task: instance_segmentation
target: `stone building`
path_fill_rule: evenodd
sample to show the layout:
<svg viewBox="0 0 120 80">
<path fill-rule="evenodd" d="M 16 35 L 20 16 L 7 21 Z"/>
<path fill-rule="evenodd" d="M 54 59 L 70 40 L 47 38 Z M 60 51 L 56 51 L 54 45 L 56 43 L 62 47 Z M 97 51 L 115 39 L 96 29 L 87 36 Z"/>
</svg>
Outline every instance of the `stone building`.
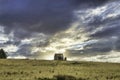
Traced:
<svg viewBox="0 0 120 80">
<path fill-rule="evenodd" d="M 64 59 L 64 55 L 62 53 L 58 53 L 54 55 L 54 60 L 67 60 L 66 56 Z"/>
</svg>

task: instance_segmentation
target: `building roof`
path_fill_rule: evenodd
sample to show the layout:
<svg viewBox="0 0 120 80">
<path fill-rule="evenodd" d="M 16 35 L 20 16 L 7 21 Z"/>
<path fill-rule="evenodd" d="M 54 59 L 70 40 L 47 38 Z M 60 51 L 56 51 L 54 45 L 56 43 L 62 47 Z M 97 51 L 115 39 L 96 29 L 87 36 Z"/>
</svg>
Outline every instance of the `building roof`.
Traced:
<svg viewBox="0 0 120 80">
<path fill-rule="evenodd" d="M 64 55 L 61 53 L 57 53 L 54 55 Z"/>
</svg>

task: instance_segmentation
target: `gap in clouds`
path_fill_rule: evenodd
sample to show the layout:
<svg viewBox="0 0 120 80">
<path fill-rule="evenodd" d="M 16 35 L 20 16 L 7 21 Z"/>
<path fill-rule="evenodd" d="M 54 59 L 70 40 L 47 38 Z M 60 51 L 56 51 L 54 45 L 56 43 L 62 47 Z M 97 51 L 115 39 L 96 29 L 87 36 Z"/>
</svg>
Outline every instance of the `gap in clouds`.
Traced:
<svg viewBox="0 0 120 80">
<path fill-rule="evenodd" d="M 24 1 L 23 0 L 19 1 L 17 0 L 12 2 L 1 1 L 1 3 L 5 3 L 1 6 L 0 11 L 1 11 L 0 16 L 0 24 L 4 26 L 0 28 L 0 33 L 1 37 L 0 40 L 1 48 L 4 48 L 9 54 L 9 58 L 28 58 L 49 59 L 53 59 L 54 52 L 55 53 L 62 53 L 70 59 L 68 60 L 77 60 L 98 61 L 108 61 L 112 62 L 113 59 L 117 61 L 119 61 L 120 56 L 116 56 L 114 55 L 119 55 L 120 47 L 119 40 L 120 42 L 120 27 L 119 29 L 120 23 L 119 25 L 120 17 L 120 10 L 119 0 L 111 0 L 99 1 L 93 0 L 90 2 L 87 0 L 73 0 L 75 1 L 69 0 L 64 0 L 58 3 L 58 1 L 59 0 L 53 0 L 52 4 L 51 1 L 43 1 L 43 0 L 34 2 L 30 0 L 31 1 L 25 0 L 24 6 L 20 6 L 22 5 Z M 21 3 L 17 6 L 17 2 Z M 56 5 L 57 2 L 58 4 Z"/>
</svg>

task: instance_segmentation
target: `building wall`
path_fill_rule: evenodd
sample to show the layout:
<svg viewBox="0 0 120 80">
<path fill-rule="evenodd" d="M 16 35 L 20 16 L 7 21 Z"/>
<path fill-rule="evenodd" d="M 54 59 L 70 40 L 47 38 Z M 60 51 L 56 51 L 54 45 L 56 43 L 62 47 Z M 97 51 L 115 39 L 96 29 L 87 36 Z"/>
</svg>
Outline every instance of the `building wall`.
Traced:
<svg viewBox="0 0 120 80">
<path fill-rule="evenodd" d="M 55 60 L 64 60 L 64 58 L 63 54 L 55 54 L 54 59 Z"/>
</svg>

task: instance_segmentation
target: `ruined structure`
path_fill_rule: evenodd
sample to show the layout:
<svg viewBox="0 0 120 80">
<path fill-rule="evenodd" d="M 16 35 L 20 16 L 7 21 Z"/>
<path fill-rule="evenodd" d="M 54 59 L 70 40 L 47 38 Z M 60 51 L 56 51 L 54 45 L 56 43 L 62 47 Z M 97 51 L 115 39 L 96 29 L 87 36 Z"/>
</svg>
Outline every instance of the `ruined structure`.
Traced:
<svg viewBox="0 0 120 80">
<path fill-rule="evenodd" d="M 60 53 L 58 53 L 54 55 L 54 60 L 67 60 L 66 56 L 64 59 L 64 55 Z"/>
</svg>

